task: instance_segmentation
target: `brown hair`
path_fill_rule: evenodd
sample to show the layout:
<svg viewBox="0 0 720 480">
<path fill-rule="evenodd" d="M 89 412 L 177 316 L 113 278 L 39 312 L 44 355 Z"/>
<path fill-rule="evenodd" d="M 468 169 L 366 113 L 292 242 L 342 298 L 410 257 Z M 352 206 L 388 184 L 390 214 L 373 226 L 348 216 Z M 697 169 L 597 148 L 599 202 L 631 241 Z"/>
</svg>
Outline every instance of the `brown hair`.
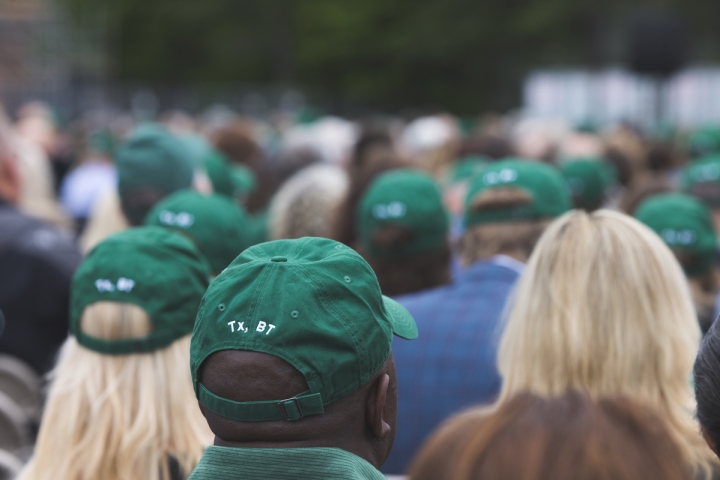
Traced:
<svg viewBox="0 0 720 480">
<path fill-rule="evenodd" d="M 215 147 L 231 161 L 237 163 L 242 164 L 254 170 L 258 169 L 261 159 L 261 151 L 255 139 L 251 126 L 244 121 L 236 121 L 216 132 L 213 136 L 212 141 Z"/>
<path fill-rule="evenodd" d="M 504 254 L 526 263 L 535 245 L 547 226 L 553 220 L 547 219 L 540 220 L 522 220 L 507 222 L 481 224 L 470 227 L 461 239 L 460 246 L 462 262 L 464 266 L 487 259 L 495 255 Z M 475 213 L 521 206 L 529 203 L 533 200 L 525 191 L 515 188 L 497 188 L 483 191 L 473 199 L 470 207 Z"/>
<path fill-rule="evenodd" d="M 357 206 L 365 192 L 375 179 L 383 173 L 400 168 L 408 168 L 409 164 L 396 156 L 384 154 L 376 157 L 366 159 L 366 164 L 362 166 L 351 166 L 349 171 L 350 185 L 346 196 L 338 209 L 335 222 L 333 239 L 352 247 L 354 247 L 358 237 L 356 226 L 356 216 Z"/>
<path fill-rule="evenodd" d="M 626 398 L 600 399 L 596 404 L 585 394 L 573 390 L 560 397 L 548 399 L 526 393 L 518 395 L 491 414 L 478 410 L 471 410 L 452 419 L 428 441 L 410 467 L 409 480 L 430 480 L 450 478 L 457 480 L 572 480 L 580 478 L 598 480 L 688 480 L 690 476 L 677 445 L 673 442 L 660 417 Z"/>
<path fill-rule="evenodd" d="M 649 177 L 626 190 L 620 202 L 620 210 L 625 213 L 632 216 L 641 204 L 646 200 L 654 196 L 674 192 L 673 188 L 666 180 L 661 177 Z"/>
<path fill-rule="evenodd" d="M 359 247 L 358 251 L 365 259 L 375 272 L 383 294 L 387 296 L 394 296 L 412 293 L 446 284 L 450 281 L 450 267 L 451 253 L 447 244 L 437 250 L 419 253 L 407 256 L 399 256 L 392 258 L 379 258 Z M 373 243 L 390 251 L 396 248 L 401 248 L 412 241 L 412 232 L 404 227 L 396 225 L 391 225 L 378 229 L 373 236 Z"/>
</svg>

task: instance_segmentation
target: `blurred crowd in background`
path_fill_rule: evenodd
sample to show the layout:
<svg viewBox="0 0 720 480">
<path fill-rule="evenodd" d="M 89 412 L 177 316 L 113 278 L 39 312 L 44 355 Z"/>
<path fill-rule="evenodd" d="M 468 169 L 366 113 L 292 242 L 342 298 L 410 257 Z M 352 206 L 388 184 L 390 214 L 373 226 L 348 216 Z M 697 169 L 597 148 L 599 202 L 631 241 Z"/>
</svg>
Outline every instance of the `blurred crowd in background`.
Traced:
<svg viewBox="0 0 720 480">
<path fill-rule="evenodd" d="M 158 226 L 185 233 L 197 248 L 212 277 L 217 277 L 245 249 L 274 240 L 322 237 L 354 249 L 373 269 L 383 295 L 394 298 L 412 314 L 419 329 L 418 341 L 393 345 L 399 394 L 395 443 L 382 472 L 419 479 L 710 478 L 720 465 L 711 450 L 720 431 L 716 410 L 720 401 L 720 328 L 711 328 L 720 311 L 720 264 L 717 233 L 720 228 L 720 125 L 684 130 L 665 125 L 643 129 L 631 124 L 578 124 L 512 115 L 464 117 L 442 114 L 416 117 L 374 116 L 350 119 L 324 115 L 309 108 L 252 119 L 219 105 L 197 114 L 170 110 L 154 118 L 92 112 L 63 123 L 51 105 L 33 101 L 12 112 L 0 111 L 0 305 L 6 324 L 0 340 L 0 464 L 10 479 L 31 458 L 22 480 L 92 478 L 70 473 L 93 443 L 86 436 L 65 454 L 74 461 L 56 463 L 49 452 L 81 438 L 62 439 L 56 432 L 76 428 L 60 422 L 71 398 L 62 388 L 88 373 L 73 362 L 77 352 L 61 346 L 86 328 L 77 326 L 71 281 L 83 257 L 121 232 Z M 209 441 L 204 421 L 195 410 L 185 428 L 203 438 L 189 441 L 188 452 L 160 451 L 152 478 L 187 478 Z M 699 428 L 689 378 L 702 335 L 707 335 L 696 369 Z M 117 283 L 98 279 L 97 291 L 132 291 L 135 281 L 122 278 Z M 431 435 L 445 420 L 471 406 L 495 404 L 496 410 L 471 410 Z M 196 410 L 187 374 L 177 396 Z M 175 353 L 187 365 L 188 343 Z M 42 386 L 51 370 L 49 394 Z"/>
</svg>

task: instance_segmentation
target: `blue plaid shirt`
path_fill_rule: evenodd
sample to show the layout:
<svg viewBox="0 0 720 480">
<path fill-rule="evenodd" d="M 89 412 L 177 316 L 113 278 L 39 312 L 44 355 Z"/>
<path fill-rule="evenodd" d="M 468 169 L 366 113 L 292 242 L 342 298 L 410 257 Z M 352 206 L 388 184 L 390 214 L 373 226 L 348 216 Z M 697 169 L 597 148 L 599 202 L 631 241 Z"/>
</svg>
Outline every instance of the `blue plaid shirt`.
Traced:
<svg viewBox="0 0 720 480">
<path fill-rule="evenodd" d="M 382 471 L 391 474 L 401 474 L 426 438 L 444 419 L 470 406 L 493 402 L 502 384 L 496 366 L 496 355 L 500 332 L 501 316 L 507 299 L 522 268 L 522 264 L 507 257 L 499 256 L 488 261 L 480 262 L 459 273 L 454 282 L 442 287 L 398 298 L 399 302 L 407 308 L 416 320 L 419 332 L 418 339 L 410 342 L 398 341 L 392 345 L 397 371 L 399 398 L 396 441 Z"/>
</svg>

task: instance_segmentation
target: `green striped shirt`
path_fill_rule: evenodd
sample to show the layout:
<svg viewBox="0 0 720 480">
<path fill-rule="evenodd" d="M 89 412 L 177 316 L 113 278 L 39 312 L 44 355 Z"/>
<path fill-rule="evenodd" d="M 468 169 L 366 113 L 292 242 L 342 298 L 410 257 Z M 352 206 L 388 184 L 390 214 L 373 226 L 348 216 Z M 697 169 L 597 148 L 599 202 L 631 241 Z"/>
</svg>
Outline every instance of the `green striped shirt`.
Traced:
<svg viewBox="0 0 720 480">
<path fill-rule="evenodd" d="M 384 476 L 367 461 L 353 454 L 338 448 L 235 448 L 216 446 L 209 446 L 189 480 L 235 480 L 256 479 L 291 480 L 302 479 L 325 480 L 386 480 Z"/>
</svg>

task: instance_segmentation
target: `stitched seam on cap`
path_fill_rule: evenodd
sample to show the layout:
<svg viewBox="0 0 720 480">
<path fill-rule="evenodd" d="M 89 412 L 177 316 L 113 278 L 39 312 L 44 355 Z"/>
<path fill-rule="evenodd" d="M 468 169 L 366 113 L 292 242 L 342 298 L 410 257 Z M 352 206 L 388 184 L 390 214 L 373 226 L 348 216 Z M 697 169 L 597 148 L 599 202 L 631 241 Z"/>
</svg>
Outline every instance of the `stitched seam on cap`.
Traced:
<svg viewBox="0 0 720 480">
<path fill-rule="evenodd" d="M 365 353 L 362 349 L 358 348 L 359 344 L 359 334 L 352 327 L 352 323 L 349 319 L 345 317 L 329 302 L 327 293 L 320 283 L 314 279 L 312 275 L 302 266 L 297 266 L 303 271 L 305 275 L 312 283 L 316 285 L 319 290 L 323 304 L 333 316 L 343 324 L 350 332 L 356 347 L 356 351 L 360 352 L 364 366 L 366 367 L 368 362 Z M 330 401 L 335 401 L 356 390 L 359 386 L 349 390 L 344 390 L 336 394 L 336 398 L 326 400 Z M 362 377 L 366 377 L 368 373 L 363 372 Z"/>
</svg>

